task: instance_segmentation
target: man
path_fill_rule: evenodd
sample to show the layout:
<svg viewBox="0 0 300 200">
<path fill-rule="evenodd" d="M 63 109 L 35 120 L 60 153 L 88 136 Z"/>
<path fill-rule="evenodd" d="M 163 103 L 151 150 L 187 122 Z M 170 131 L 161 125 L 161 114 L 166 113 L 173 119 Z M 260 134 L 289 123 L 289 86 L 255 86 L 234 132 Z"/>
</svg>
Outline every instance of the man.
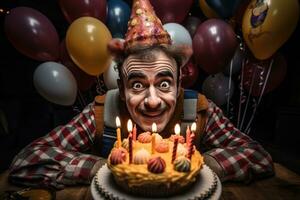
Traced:
<svg viewBox="0 0 300 200">
<path fill-rule="evenodd" d="M 137 125 L 137 132 L 150 131 L 153 122 L 157 123 L 158 131 L 164 138 L 170 136 L 176 123 L 180 123 L 183 131 L 188 124 L 197 121 L 197 127 L 195 145 L 202 153 L 205 159 L 205 163 L 213 169 L 222 181 L 230 180 L 249 181 L 254 177 L 273 174 L 273 167 L 271 157 L 259 144 L 242 133 L 233 126 L 214 103 L 208 100 L 202 95 L 190 90 L 184 90 L 180 88 L 180 68 L 189 58 L 191 54 L 190 47 L 171 45 L 170 37 L 167 32 L 163 30 L 161 23 L 154 13 L 148 0 L 136 0 L 133 4 L 132 14 L 125 42 L 114 40 L 109 44 L 109 49 L 119 63 L 120 78 L 119 82 L 119 89 L 110 91 L 104 96 L 95 97 L 95 102 L 89 105 L 77 116 L 66 125 L 55 129 L 47 135 L 31 143 L 16 156 L 10 168 L 10 177 L 13 182 L 34 185 L 41 184 L 58 188 L 62 188 L 66 185 L 79 184 L 89 184 L 97 171 L 105 162 L 105 158 L 112 147 L 116 137 L 115 117 L 120 116 L 122 127 L 122 138 L 127 137 L 126 122 L 130 117 Z M 101 156 L 89 154 L 92 149 Z"/>
</svg>

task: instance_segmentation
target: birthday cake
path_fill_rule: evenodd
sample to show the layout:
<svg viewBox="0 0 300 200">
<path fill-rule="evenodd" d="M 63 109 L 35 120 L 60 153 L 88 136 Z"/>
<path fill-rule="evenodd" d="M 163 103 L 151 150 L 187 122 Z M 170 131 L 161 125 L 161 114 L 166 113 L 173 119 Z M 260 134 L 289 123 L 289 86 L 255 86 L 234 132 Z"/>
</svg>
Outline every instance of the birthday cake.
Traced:
<svg viewBox="0 0 300 200">
<path fill-rule="evenodd" d="M 108 167 L 113 175 L 115 182 L 125 191 L 138 196 L 155 197 L 164 197 L 173 195 L 183 191 L 196 181 L 203 164 L 203 158 L 199 152 L 194 147 L 194 145 L 185 143 L 185 139 L 181 136 L 173 135 L 168 139 L 164 139 L 158 134 L 153 135 L 149 132 L 144 132 L 138 136 L 137 140 L 133 141 L 129 138 L 123 139 L 121 146 L 116 145 L 111 151 L 107 161 Z"/>
</svg>

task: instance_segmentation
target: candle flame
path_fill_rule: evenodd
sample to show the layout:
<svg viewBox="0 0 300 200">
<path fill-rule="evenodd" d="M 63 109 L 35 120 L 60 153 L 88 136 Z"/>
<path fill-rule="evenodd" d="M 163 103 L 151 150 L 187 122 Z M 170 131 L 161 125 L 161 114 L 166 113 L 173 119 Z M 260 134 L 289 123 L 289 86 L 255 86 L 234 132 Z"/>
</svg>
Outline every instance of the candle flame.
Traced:
<svg viewBox="0 0 300 200">
<path fill-rule="evenodd" d="M 178 124 L 176 124 L 174 130 L 174 131 L 176 135 L 180 135 L 180 125 Z"/>
<path fill-rule="evenodd" d="M 131 120 L 129 119 L 127 123 L 127 126 L 128 132 L 132 132 L 133 126 L 133 124 Z"/>
<path fill-rule="evenodd" d="M 193 122 L 191 127 L 191 131 L 194 132 L 196 131 L 196 124 L 197 123 Z"/>
<path fill-rule="evenodd" d="M 157 127 L 156 123 L 153 123 L 152 126 L 152 133 L 156 133 L 157 131 Z"/>
<path fill-rule="evenodd" d="M 121 125 L 120 119 L 117 115 L 116 120 L 116 125 L 118 128 L 122 126 Z"/>
</svg>

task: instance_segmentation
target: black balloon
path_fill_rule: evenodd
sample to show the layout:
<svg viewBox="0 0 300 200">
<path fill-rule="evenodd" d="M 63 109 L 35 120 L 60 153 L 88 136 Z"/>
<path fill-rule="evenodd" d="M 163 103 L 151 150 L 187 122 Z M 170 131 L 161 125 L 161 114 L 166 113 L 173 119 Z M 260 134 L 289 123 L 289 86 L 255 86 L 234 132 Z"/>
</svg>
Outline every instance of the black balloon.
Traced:
<svg viewBox="0 0 300 200">
<path fill-rule="evenodd" d="M 187 17 L 183 24 L 184 24 L 185 27 L 189 32 L 191 36 L 192 37 L 193 37 L 197 29 L 197 28 L 201 22 L 201 20 L 199 18 L 191 16 L 190 16 L 188 17 Z"/>
<path fill-rule="evenodd" d="M 230 67 L 231 69 L 231 75 L 234 75 L 240 72 L 243 62 L 243 61 L 245 58 L 245 54 L 243 50 L 242 50 L 238 47 L 236 50 L 234 55 L 230 62 L 228 63 L 223 72 L 226 76 L 230 76 Z"/>
</svg>

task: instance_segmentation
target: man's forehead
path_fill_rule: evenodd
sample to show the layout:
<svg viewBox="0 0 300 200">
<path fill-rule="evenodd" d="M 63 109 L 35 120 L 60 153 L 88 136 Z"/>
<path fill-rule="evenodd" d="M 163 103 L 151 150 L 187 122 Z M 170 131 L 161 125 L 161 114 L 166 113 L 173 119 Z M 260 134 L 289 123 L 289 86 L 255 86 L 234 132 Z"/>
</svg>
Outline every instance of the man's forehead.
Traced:
<svg viewBox="0 0 300 200">
<path fill-rule="evenodd" d="M 173 74 L 174 73 L 175 74 L 177 70 L 177 66 L 172 63 L 172 61 L 163 59 L 158 59 L 154 61 L 145 61 L 138 59 L 128 59 L 128 60 L 124 66 L 123 67 L 123 73 L 128 76 L 128 74 L 132 73 L 133 72 L 139 72 L 156 74 L 162 71 L 168 71 Z"/>
</svg>

